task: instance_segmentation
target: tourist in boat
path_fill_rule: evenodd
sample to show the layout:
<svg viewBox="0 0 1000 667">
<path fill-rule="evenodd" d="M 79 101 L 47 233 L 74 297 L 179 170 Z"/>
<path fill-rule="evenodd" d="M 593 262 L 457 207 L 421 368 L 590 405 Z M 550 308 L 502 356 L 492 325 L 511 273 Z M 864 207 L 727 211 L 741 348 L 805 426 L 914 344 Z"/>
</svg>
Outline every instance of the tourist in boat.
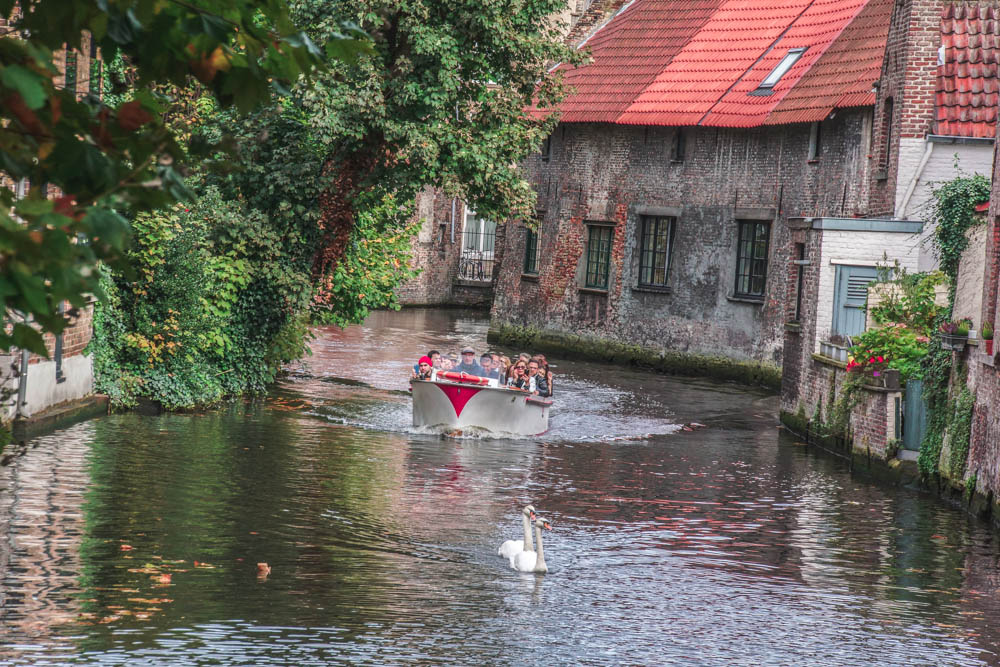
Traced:
<svg viewBox="0 0 1000 667">
<path fill-rule="evenodd" d="M 440 361 L 440 371 L 448 371 L 452 370 L 454 366 L 453 362 L 450 358 L 446 357 L 442 357 Z"/>
<path fill-rule="evenodd" d="M 476 360 L 475 350 L 470 347 L 462 348 L 461 355 L 461 362 L 453 370 L 456 372 L 463 372 L 467 374 L 484 377 L 484 370 Z"/>
<path fill-rule="evenodd" d="M 439 351 L 435 350 L 430 350 L 425 357 L 430 359 L 432 368 L 440 368 L 440 362 L 441 356 Z M 420 373 L 419 362 L 413 366 L 413 371 L 412 376 L 415 377 Z"/>
<path fill-rule="evenodd" d="M 537 354 L 532 358 L 537 361 L 539 365 L 539 373 L 545 377 L 548 388 L 548 392 L 547 396 L 551 397 L 553 394 L 553 374 L 547 361 L 543 354 Z"/>
<path fill-rule="evenodd" d="M 491 379 L 499 379 L 499 370 L 494 367 L 494 363 L 492 355 L 485 353 L 480 357 L 480 365 L 485 373 L 481 376 Z"/>
<path fill-rule="evenodd" d="M 415 376 L 416 379 L 423 380 L 431 380 L 434 371 L 431 358 L 427 356 L 423 356 L 418 361 L 418 370 Z"/>
<path fill-rule="evenodd" d="M 543 397 L 547 397 L 549 393 L 547 380 L 544 374 L 540 373 L 539 363 L 537 359 L 533 358 L 527 366 L 528 391 L 535 395 Z"/>
<path fill-rule="evenodd" d="M 525 366 L 523 362 L 517 361 L 511 368 L 512 371 L 507 383 L 508 388 L 520 390 L 527 390 L 529 385 L 529 381 L 525 373 Z"/>
<path fill-rule="evenodd" d="M 500 356 L 498 367 L 500 372 L 500 385 L 506 385 L 511 371 L 511 360 L 506 356 Z"/>
</svg>

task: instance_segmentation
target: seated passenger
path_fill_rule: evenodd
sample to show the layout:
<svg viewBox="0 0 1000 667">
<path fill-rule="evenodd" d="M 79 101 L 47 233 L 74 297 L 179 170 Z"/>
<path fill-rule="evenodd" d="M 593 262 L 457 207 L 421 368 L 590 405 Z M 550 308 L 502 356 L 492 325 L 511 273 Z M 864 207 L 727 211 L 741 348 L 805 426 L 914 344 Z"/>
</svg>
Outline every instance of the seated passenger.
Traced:
<svg viewBox="0 0 1000 667">
<path fill-rule="evenodd" d="M 442 357 L 440 363 L 440 371 L 451 371 L 454 366 L 453 360 L 447 357 Z"/>
<path fill-rule="evenodd" d="M 533 394 L 542 397 L 549 397 L 549 391 L 546 377 L 540 371 L 537 359 L 533 359 L 528 363 L 527 370 L 527 376 L 529 383 L 528 390 Z"/>
<path fill-rule="evenodd" d="M 484 374 L 484 370 L 476 361 L 474 348 L 468 347 L 462 349 L 462 361 L 454 369 L 454 371 L 482 377 Z"/>
<path fill-rule="evenodd" d="M 431 364 L 433 368 L 439 368 L 439 362 L 441 357 L 440 353 L 436 350 L 432 350 L 427 353 L 426 357 L 431 360 Z M 413 377 L 417 376 L 419 372 L 419 362 L 413 366 Z"/>
<path fill-rule="evenodd" d="M 489 354 L 483 354 L 480 358 L 480 365 L 485 373 L 481 376 L 491 379 L 499 379 L 499 371 L 494 366 L 493 357 Z"/>
<path fill-rule="evenodd" d="M 554 392 L 553 381 L 553 373 L 544 355 L 542 354 L 537 354 L 535 358 L 539 361 L 540 372 L 545 376 L 548 386 L 548 396 L 552 396 Z"/>
<path fill-rule="evenodd" d="M 501 356 L 498 367 L 500 372 L 501 385 L 506 385 L 506 384 L 511 372 L 511 360 L 506 356 Z"/>
<path fill-rule="evenodd" d="M 525 374 L 525 367 L 522 361 L 517 361 L 511 368 L 511 373 L 507 381 L 507 385 L 509 388 L 521 390 L 528 390 L 529 382 Z"/>
<path fill-rule="evenodd" d="M 432 359 L 427 356 L 423 356 L 418 361 L 418 371 L 415 375 L 415 379 L 423 380 L 427 380 L 431 379 L 433 372 Z"/>
</svg>

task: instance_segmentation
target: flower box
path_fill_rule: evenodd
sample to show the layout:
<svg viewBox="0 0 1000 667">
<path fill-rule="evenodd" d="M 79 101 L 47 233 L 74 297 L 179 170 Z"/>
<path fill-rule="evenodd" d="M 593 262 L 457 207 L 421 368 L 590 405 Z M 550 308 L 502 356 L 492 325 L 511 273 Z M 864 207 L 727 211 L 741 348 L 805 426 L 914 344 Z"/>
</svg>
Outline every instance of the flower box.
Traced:
<svg viewBox="0 0 1000 667">
<path fill-rule="evenodd" d="M 846 364 L 848 357 L 849 349 L 834 343 L 828 342 L 820 342 L 820 353 L 821 355 Z"/>
<path fill-rule="evenodd" d="M 966 345 L 968 340 L 968 336 L 962 336 L 955 334 L 949 334 L 941 333 L 941 344 L 942 348 L 957 351 L 963 350 Z"/>
</svg>

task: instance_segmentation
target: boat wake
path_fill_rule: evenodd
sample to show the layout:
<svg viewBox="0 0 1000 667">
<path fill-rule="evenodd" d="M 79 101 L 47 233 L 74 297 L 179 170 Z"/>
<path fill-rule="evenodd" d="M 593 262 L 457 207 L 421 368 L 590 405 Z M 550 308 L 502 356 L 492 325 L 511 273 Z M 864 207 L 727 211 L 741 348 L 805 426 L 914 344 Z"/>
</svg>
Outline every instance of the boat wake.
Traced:
<svg viewBox="0 0 1000 667">
<path fill-rule="evenodd" d="M 604 385 L 568 374 L 559 375 L 559 385 L 547 432 L 539 436 L 529 436 L 467 428 L 459 431 L 450 426 L 412 427 L 412 406 L 409 390 L 377 387 L 356 379 L 331 376 L 315 376 L 300 370 L 287 376 L 283 386 L 284 391 L 308 398 L 303 408 L 304 413 L 337 424 L 369 430 L 410 434 L 415 436 L 442 437 L 476 440 L 489 439 L 533 440 L 581 442 L 641 442 L 655 436 L 676 433 L 685 427 L 675 419 L 670 407 L 650 398 L 648 393 Z"/>
</svg>

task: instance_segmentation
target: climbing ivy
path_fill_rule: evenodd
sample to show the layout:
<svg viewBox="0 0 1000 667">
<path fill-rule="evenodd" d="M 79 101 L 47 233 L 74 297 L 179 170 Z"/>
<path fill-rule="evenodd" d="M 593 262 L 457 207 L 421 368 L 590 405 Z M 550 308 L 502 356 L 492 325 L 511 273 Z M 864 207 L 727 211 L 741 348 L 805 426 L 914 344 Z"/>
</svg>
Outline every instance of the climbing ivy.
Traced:
<svg viewBox="0 0 1000 667">
<path fill-rule="evenodd" d="M 964 475 L 968 453 L 974 397 L 966 385 L 967 368 L 954 369 L 952 352 L 941 347 L 939 337 L 931 337 L 929 352 L 923 362 L 923 395 L 928 411 L 927 430 L 922 441 L 918 461 L 919 470 L 927 478 L 943 473 L 955 481 Z M 962 255 L 968 244 L 966 230 L 981 222 L 975 212 L 975 206 L 989 199 L 990 183 L 983 175 L 975 174 L 971 176 L 960 176 L 934 188 L 933 220 L 936 226 L 933 244 L 942 272 L 949 278 L 949 307 L 936 315 L 934 330 L 950 319 L 953 308 L 959 265 Z M 950 448 L 950 455 L 945 470 L 941 466 L 941 453 L 946 437 Z"/>
<path fill-rule="evenodd" d="M 976 216 L 975 206 L 988 200 L 990 193 L 990 181 L 984 176 L 977 173 L 970 176 L 961 176 L 941 184 L 933 189 L 932 217 L 936 225 L 933 246 L 939 260 L 940 268 L 951 280 L 953 291 L 957 276 L 960 259 L 967 245 L 966 231 L 971 227 L 982 222 L 981 218 Z"/>
</svg>

